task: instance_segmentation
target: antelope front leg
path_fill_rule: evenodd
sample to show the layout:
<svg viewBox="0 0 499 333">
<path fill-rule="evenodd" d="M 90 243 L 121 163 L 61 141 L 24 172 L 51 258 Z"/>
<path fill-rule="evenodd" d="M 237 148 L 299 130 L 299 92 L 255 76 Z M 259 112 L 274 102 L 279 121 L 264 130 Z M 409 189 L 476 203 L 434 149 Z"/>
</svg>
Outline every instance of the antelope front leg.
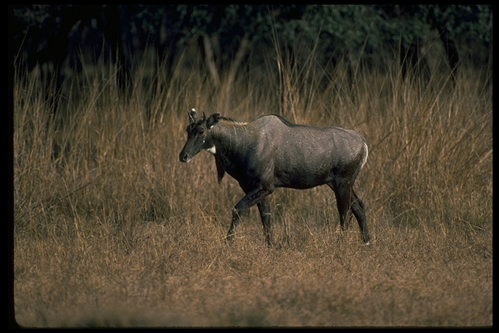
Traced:
<svg viewBox="0 0 499 333">
<path fill-rule="evenodd" d="M 262 200 L 257 204 L 259 209 L 262 222 L 264 230 L 265 239 L 268 247 L 271 247 L 270 234 L 270 209 L 267 198 L 262 198 Z"/>
<path fill-rule="evenodd" d="M 259 188 L 248 192 L 237 204 L 232 211 L 232 219 L 230 227 L 228 231 L 226 239 L 230 241 L 234 240 L 234 230 L 235 226 L 239 223 L 241 214 L 256 204 L 260 202 L 264 198 L 272 192 L 272 191 Z"/>
</svg>

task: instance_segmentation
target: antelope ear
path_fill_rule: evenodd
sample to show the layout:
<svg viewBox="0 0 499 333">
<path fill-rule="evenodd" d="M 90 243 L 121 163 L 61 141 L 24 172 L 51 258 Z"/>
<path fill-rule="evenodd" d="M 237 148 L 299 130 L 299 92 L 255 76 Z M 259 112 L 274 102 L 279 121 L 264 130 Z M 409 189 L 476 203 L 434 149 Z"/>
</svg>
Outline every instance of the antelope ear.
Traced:
<svg viewBox="0 0 499 333">
<path fill-rule="evenodd" d="M 190 111 L 188 111 L 189 120 L 191 124 L 196 122 L 197 118 L 196 112 L 194 108 Z"/>
<path fill-rule="evenodd" d="M 217 124 L 220 118 L 220 113 L 214 113 L 208 118 L 207 123 L 207 128 L 210 129 Z"/>
</svg>

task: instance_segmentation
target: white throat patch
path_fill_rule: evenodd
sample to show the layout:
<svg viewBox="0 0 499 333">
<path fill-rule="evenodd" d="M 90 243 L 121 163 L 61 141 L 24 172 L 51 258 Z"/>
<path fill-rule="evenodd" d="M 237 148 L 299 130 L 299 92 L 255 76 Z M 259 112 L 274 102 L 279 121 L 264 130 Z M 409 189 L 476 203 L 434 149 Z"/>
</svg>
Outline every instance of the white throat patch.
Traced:
<svg viewBox="0 0 499 333">
<path fill-rule="evenodd" d="M 206 150 L 206 151 L 214 155 L 216 154 L 216 147 L 213 145 L 212 147 L 204 149 Z"/>
</svg>

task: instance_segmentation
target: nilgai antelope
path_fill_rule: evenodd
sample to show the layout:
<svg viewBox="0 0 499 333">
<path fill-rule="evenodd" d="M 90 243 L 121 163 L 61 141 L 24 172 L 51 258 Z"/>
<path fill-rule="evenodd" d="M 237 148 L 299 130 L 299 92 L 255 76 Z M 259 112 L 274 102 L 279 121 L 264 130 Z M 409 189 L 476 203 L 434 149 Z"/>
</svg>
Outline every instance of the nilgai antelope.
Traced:
<svg viewBox="0 0 499 333">
<path fill-rule="evenodd" d="M 353 186 L 359 172 L 367 160 L 368 148 L 365 139 L 358 133 L 354 131 L 332 126 L 325 127 L 293 124 L 279 115 L 262 116 L 248 123 L 239 122 L 222 116 L 218 113 L 214 113 L 207 118 L 204 113 L 202 118 L 198 118 L 194 109 L 188 113 L 190 122 L 187 128 L 187 141 L 179 156 L 180 162 L 188 162 L 203 149 L 214 155 L 219 182 L 226 172 L 238 181 L 245 195 L 234 207 L 232 213 L 232 220 L 227 236 L 228 241 L 234 239 L 234 229 L 240 219 L 240 214 L 257 204 L 263 225 L 266 242 L 270 247 L 270 208 L 267 196 L 277 188 L 282 187 L 297 189 L 309 189 L 326 183 L 335 193 L 340 219 L 341 230 L 345 229 L 345 223 L 350 210 L 357 219 L 364 242 L 368 246 L 370 240 L 363 203 L 353 190 Z"/>
</svg>

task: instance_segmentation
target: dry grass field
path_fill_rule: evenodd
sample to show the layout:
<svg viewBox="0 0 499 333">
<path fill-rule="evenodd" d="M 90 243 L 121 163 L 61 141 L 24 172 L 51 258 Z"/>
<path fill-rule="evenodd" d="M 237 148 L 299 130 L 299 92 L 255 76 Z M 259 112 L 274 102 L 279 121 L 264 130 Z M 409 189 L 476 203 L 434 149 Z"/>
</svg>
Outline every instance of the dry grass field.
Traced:
<svg viewBox="0 0 499 333">
<path fill-rule="evenodd" d="M 359 70 L 350 82 L 342 65 L 327 71 L 325 81 L 311 59 L 299 67 L 284 66 L 280 78 L 271 59 L 266 66 L 252 68 L 234 83 L 213 89 L 208 76 L 200 75 L 196 65 L 178 67 L 162 94 L 151 94 L 147 66 L 138 67 L 133 91 L 127 102 L 118 96 L 112 66 L 84 67 L 82 75 L 66 81 L 57 119 L 48 118 L 50 106 L 43 99 L 43 87 L 30 74 L 16 73 L 14 81 L 13 183 L 14 195 L 14 308 L 16 322 L 23 327 L 214 326 L 492 326 L 492 71 L 471 69 L 464 62 L 453 82 L 447 72 L 435 70 L 425 83 L 416 76 L 403 79 L 396 61 L 390 59 L 388 69 Z M 319 125 L 334 125 L 359 131 L 369 143 L 369 158 L 356 183 L 356 191 L 364 201 L 373 245 L 363 247 L 357 223 L 353 218 L 347 231 L 340 234 L 334 193 L 326 186 L 304 191 L 280 189 L 271 195 L 273 248 L 265 247 L 262 227 L 256 207 L 238 226 L 234 243 L 228 245 L 224 239 L 230 223 L 231 209 L 243 195 L 237 183 L 227 175 L 218 185 L 213 157 L 203 151 L 188 165 L 178 162 L 178 155 L 186 139 L 187 111 L 193 107 L 208 114 L 215 112 L 245 122 L 265 113 L 278 113 L 295 122 Z"/>
</svg>

